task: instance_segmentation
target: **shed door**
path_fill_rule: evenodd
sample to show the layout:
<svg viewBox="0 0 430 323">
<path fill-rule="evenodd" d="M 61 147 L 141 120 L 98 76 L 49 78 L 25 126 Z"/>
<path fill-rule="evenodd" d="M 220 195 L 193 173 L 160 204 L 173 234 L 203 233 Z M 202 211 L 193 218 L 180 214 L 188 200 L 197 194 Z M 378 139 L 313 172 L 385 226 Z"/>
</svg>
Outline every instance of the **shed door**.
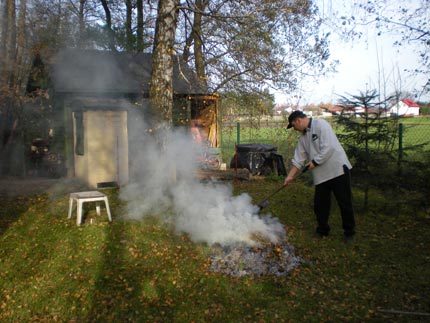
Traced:
<svg viewBox="0 0 430 323">
<path fill-rule="evenodd" d="M 76 122 L 77 118 L 74 118 L 75 124 L 75 175 L 92 187 L 97 187 L 98 183 L 115 182 L 122 186 L 128 182 L 128 145 L 127 122 L 127 111 L 85 111 L 82 116 L 83 133 L 79 134 L 78 124 Z M 83 147 L 79 145 L 79 140 L 83 142 Z"/>
</svg>

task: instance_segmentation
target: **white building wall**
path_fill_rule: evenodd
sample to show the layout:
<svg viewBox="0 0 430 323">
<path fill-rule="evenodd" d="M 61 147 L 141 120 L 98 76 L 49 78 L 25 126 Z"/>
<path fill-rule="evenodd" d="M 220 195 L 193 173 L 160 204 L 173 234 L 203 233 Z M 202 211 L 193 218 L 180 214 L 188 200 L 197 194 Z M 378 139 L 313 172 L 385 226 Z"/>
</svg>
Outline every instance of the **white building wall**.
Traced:
<svg viewBox="0 0 430 323">
<path fill-rule="evenodd" d="M 74 152 L 75 164 L 75 176 L 93 188 L 97 187 L 97 183 L 114 182 L 120 185 L 126 184 L 129 180 L 128 157 L 127 111 L 109 111 L 95 110 L 83 112 L 84 140 L 84 155 L 78 155 Z M 76 142 L 76 134 L 74 137 Z"/>
<path fill-rule="evenodd" d="M 404 102 L 400 102 L 394 106 L 390 109 L 390 113 L 396 115 L 402 116 L 407 115 L 419 116 L 419 107 L 410 107 L 406 104 Z"/>
</svg>

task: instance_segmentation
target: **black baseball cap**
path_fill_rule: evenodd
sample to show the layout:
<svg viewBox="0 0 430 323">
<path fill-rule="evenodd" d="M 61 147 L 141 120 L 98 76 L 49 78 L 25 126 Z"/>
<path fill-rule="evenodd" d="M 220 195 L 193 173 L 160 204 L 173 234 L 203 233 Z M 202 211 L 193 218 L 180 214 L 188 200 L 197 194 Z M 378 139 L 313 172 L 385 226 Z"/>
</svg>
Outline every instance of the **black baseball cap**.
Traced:
<svg viewBox="0 0 430 323">
<path fill-rule="evenodd" d="M 289 121 L 287 128 L 288 129 L 292 127 L 292 122 L 297 118 L 305 118 L 306 116 L 306 115 L 303 111 L 297 110 L 295 110 L 290 114 L 288 118 L 288 123 Z"/>
</svg>

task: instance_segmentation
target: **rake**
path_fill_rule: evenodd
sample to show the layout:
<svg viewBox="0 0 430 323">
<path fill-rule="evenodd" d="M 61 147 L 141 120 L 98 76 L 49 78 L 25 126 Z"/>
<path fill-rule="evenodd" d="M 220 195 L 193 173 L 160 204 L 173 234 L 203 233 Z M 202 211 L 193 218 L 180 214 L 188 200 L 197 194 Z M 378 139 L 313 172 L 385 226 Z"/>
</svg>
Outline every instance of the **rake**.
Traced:
<svg viewBox="0 0 430 323">
<path fill-rule="evenodd" d="M 270 205 L 269 199 L 271 198 L 279 192 L 284 188 L 286 187 L 284 183 L 282 186 L 277 189 L 277 190 L 273 192 L 268 196 L 262 202 L 258 204 L 260 211 L 264 208 L 265 208 Z M 306 165 L 301 172 L 301 174 L 305 173 L 309 168 L 309 165 Z"/>
</svg>

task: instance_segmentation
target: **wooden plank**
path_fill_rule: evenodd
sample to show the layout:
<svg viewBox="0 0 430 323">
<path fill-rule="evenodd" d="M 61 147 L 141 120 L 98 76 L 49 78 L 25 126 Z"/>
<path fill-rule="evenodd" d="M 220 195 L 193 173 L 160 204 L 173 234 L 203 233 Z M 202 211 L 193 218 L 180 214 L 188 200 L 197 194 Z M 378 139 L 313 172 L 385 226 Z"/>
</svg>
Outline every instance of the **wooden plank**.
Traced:
<svg viewBox="0 0 430 323">
<path fill-rule="evenodd" d="M 196 177 L 200 180 L 209 180 L 213 179 L 222 180 L 232 180 L 236 179 L 243 180 L 249 180 L 250 178 L 250 172 L 246 169 L 237 169 L 237 174 L 235 169 L 220 170 L 216 169 L 201 169 L 196 172 Z"/>
</svg>

